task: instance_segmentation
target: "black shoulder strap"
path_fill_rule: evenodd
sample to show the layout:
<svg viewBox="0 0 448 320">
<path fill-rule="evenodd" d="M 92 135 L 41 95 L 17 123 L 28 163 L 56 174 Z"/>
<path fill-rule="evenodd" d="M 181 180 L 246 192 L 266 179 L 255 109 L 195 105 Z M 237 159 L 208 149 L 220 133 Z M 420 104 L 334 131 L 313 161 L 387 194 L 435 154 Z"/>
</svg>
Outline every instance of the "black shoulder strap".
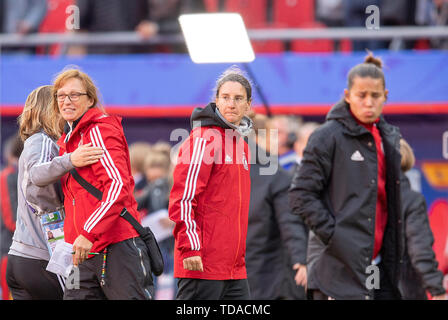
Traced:
<svg viewBox="0 0 448 320">
<path fill-rule="evenodd" d="M 121 211 L 120 216 L 121 216 L 127 221 L 131 224 L 138 233 L 141 236 L 145 235 L 147 232 L 143 226 L 128 212 L 126 208 L 125 208 Z"/>
<path fill-rule="evenodd" d="M 100 201 L 101 201 L 103 197 L 103 193 L 102 192 L 87 181 L 78 173 L 76 169 L 72 169 L 71 171 L 70 169 L 70 173 L 79 184 L 92 195 Z"/>
</svg>

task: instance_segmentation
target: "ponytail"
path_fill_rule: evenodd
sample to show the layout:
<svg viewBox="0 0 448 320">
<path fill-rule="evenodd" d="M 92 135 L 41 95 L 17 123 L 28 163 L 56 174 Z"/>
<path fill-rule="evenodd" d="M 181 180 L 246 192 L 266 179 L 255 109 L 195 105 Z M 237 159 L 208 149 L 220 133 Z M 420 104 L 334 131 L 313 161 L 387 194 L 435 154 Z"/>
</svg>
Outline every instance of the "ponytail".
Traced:
<svg viewBox="0 0 448 320">
<path fill-rule="evenodd" d="M 383 63 L 381 59 L 373 56 L 373 53 L 369 51 L 367 56 L 365 57 L 364 62 L 355 66 L 349 71 L 348 76 L 348 89 L 350 90 L 353 84 L 354 78 L 359 77 L 363 78 L 370 77 L 374 79 L 381 79 L 383 84 L 383 88 L 385 88 L 385 79 L 384 74 L 382 69 Z"/>
</svg>

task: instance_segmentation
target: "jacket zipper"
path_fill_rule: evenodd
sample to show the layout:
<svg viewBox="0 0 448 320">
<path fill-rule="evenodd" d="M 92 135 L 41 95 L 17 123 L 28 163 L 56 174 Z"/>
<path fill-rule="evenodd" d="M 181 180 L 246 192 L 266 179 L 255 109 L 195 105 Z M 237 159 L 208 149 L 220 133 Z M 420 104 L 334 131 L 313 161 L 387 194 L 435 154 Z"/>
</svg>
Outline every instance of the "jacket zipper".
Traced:
<svg viewBox="0 0 448 320">
<path fill-rule="evenodd" d="M 73 223 L 76 234 L 76 236 L 79 236 L 80 233 L 77 227 L 76 222 L 76 203 L 73 191 L 72 190 L 69 186 L 70 185 L 71 186 L 72 185 L 71 182 L 72 181 L 71 177 L 72 177 L 71 173 L 68 173 L 68 176 L 66 184 L 68 190 L 72 198 L 73 212 Z M 67 144 L 69 139 L 70 139 L 73 129 L 71 125 L 70 127 L 70 131 L 68 135 L 66 136 L 65 143 Z M 81 143 L 82 145 L 83 138 L 83 134 L 82 132 L 80 133 L 81 139 Z"/>
<path fill-rule="evenodd" d="M 73 198 L 72 205 L 73 203 L 73 222 L 76 234 L 78 237 L 80 234 L 80 232 L 78 230 L 76 222 L 76 208 L 75 204 L 76 204 L 75 200 L 74 193 L 70 190 L 71 193 Z M 83 134 L 84 133 L 80 132 L 80 143 L 83 144 Z M 70 173 L 69 172 L 69 178 L 73 176 Z M 72 184 L 71 182 L 74 180 L 70 179 L 70 184 L 71 186 Z M 78 145 L 79 147 L 79 144 Z"/>
<path fill-rule="evenodd" d="M 72 198 L 73 212 L 73 223 L 77 237 L 80 234 L 77 227 L 76 222 L 76 203 L 75 199 L 74 194 L 69 186 L 70 185 L 71 187 L 71 182 L 72 180 L 70 179 L 72 175 L 69 172 L 69 176 L 68 176 L 66 185 L 69 192 Z"/>
<path fill-rule="evenodd" d="M 241 194 L 241 171 L 240 164 L 238 164 L 238 174 L 239 190 L 238 188 L 239 194 L 239 199 L 238 218 L 238 244 L 234 261 L 234 264 L 231 273 L 231 277 L 233 280 L 235 268 L 238 257 L 240 247 L 241 239 L 241 203 L 242 199 Z"/>
</svg>

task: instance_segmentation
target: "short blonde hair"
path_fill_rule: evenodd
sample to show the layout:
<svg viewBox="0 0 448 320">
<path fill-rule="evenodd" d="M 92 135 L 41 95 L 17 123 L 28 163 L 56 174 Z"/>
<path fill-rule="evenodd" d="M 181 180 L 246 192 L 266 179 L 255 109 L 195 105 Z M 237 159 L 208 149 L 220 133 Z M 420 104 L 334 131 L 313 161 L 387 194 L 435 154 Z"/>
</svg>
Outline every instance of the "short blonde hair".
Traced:
<svg viewBox="0 0 448 320">
<path fill-rule="evenodd" d="M 262 114 L 254 114 L 251 118 L 253 122 L 253 129 L 254 131 L 258 136 L 260 128 L 261 129 L 268 129 L 269 127 L 269 120 L 270 120 L 266 115 Z"/>
<path fill-rule="evenodd" d="M 63 120 L 57 109 L 55 112 L 51 107 L 53 102 L 52 87 L 51 85 L 44 85 L 46 86 L 41 86 L 33 90 L 27 97 L 24 108 L 20 116 L 18 117 L 19 131 L 20 138 L 24 141 L 32 135 L 42 130 L 51 137 L 56 140 L 61 136 L 63 129 Z"/>
<path fill-rule="evenodd" d="M 145 142 L 135 142 L 130 145 L 129 148 L 130 162 L 131 166 L 134 170 L 138 172 L 143 173 L 144 169 L 144 163 L 146 156 L 150 153 L 152 148 L 150 143 Z"/>
<path fill-rule="evenodd" d="M 171 146 L 168 142 L 163 141 L 159 141 L 152 146 L 152 150 L 155 152 L 160 152 L 165 154 L 168 156 L 170 156 L 171 151 L 172 147 Z"/>
<path fill-rule="evenodd" d="M 415 164 L 415 156 L 413 151 L 411 147 L 404 139 L 400 139 L 400 143 L 401 163 L 401 169 L 405 172 L 411 169 L 412 169 Z"/>
<path fill-rule="evenodd" d="M 160 151 L 154 151 L 154 149 L 152 149 L 150 153 L 145 157 L 144 164 L 144 168 L 145 172 L 148 168 L 161 168 L 169 172 L 171 165 L 170 156 L 164 152 Z"/>
<path fill-rule="evenodd" d="M 85 73 L 78 69 L 73 68 L 71 69 L 65 69 L 59 73 L 56 77 L 54 81 L 53 88 L 53 97 L 55 97 L 59 89 L 64 85 L 67 80 L 74 78 L 79 79 L 83 85 L 87 93 L 87 97 L 93 100 L 92 106 L 89 107 L 89 109 L 95 107 L 99 108 L 103 113 L 106 113 L 102 107 L 99 102 L 99 94 L 97 89 L 92 79 Z M 53 99 L 52 107 L 55 112 L 59 112 L 58 102 L 57 99 Z"/>
</svg>

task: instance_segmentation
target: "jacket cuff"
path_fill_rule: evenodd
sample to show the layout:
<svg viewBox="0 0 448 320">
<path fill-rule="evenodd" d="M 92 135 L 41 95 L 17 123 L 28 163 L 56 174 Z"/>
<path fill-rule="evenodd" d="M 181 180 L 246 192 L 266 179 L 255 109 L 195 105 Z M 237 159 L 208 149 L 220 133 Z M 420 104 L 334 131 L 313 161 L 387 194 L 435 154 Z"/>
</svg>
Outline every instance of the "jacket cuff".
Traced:
<svg viewBox="0 0 448 320">
<path fill-rule="evenodd" d="M 188 258 L 194 256 L 200 256 L 202 259 L 202 255 L 200 250 L 190 250 L 192 251 L 187 251 L 183 253 L 182 254 L 181 256 L 182 260 L 186 258 Z"/>
<path fill-rule="evenodd" d="M 81 232 L 81 236 L 82 235 L 88 239 L 89 241 L 93 243 L 96 242 L 97 238 L 92 234 L 87 232 L 88 231 L 82 230 Z"/>
<path fill-rule="evenodd" d="M 444 286 L 439 286 L 441 287 L 431 288 L 428 290 L 430 293 L 432 297 L 444 294 L 446 294 L 446 290 L 442 287 Z"/>
<path fill-rule="evenodd" d="M 71 153 L 67 153 L 62 156 L 62 164 L 66 170 L 70 171 L 71 170 L 75 168 L 71 161 Z"/>
</svg>

